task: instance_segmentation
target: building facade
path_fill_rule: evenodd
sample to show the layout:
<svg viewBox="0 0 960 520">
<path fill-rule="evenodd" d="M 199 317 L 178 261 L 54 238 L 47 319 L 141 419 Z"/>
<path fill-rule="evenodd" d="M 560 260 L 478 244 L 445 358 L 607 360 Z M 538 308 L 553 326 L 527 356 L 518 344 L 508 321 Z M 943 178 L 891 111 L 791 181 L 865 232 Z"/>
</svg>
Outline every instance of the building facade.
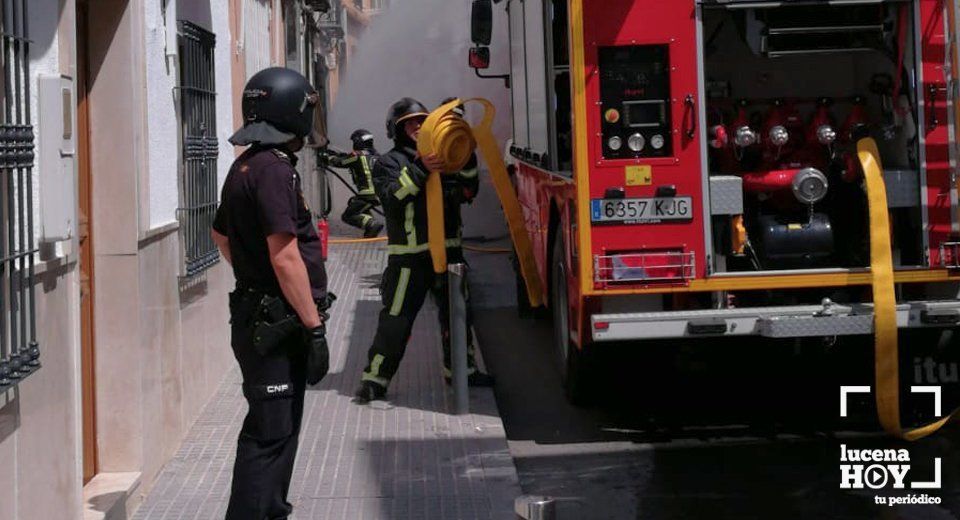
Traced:
<svg viewBox="0 0 960 520">
<path fill-rule="evenodd" d="M 237 151 L 226 140 L 242 122 L 238 93 L 251 74 L 270 65 L 289 65 L 308 74 L 321 90 L 330 93 L 329 79 L 336 76 L 336 31 L 320 30 L 321 1 L 301 0 L 0 0 L 0 26 L 5 56 L 21 57 L 0 65 L 5 103 L 0 104 L 0 335 L 0 520 L 125 518 L 132 513 L 228 371 L 236 365 L 229 347 L 226 297 L 234 282 L 228 265 L 220 259 L 208 234 L 221 184 Z"/>
</svg>

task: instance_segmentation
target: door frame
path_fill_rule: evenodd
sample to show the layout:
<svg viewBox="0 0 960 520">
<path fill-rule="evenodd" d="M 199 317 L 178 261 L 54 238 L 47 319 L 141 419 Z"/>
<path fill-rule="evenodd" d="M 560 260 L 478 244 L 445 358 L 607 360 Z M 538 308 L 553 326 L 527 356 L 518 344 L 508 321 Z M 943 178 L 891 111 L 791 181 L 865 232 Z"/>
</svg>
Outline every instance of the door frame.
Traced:
<svg viewBox="0 0 960 520">
<path fill-rule="evenodd" d="M 96 424 L 96 393 L 94 331 L 94 266 L 92 208 L 92 189 L 89 94 L 89 36 L 88 32 L 89 0 L 76 0 L 77 46 L 77 130 L 79 242 L 80 246 L 79 263 L 81 354 L 82 441 L 83 447 L 82 467 L 84 485 L 98 472 L 98 454 Z"/>
</svg>

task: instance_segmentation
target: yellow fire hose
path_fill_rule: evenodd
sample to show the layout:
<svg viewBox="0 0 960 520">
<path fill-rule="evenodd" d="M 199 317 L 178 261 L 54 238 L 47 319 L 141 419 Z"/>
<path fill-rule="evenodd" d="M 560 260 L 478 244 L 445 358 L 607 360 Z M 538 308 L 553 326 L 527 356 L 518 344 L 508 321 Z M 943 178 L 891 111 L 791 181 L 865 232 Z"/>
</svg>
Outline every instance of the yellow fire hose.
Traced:
<svg viewBox="0 0 960 520">
<path fill-rule="evenodd" d="M 523 223 L 522 211 L 491 130 L 496 109 L 487 99 L 475 98 L 462 101 L 457 99 L 445 104 L 433 111 L 422 125 L 418 139 L 418 152 L 423 156 L 435 154 L 443 164 L 443 172 L 458 172 L 465 166 L 474 150 L 479 149 L 490 170 L 494 186 L 503 207 L 511 236 L 517 255 L 531 305 L 535 307 L 542 304 L 541 282 L 536 268 L 532 245 Z M 428 240 L 435 272 L 442 273 L 446 271 L 446 255 L 443 214 L 443 202 L 440 172 L 430 172 L 427 182 L 426 191 L 428 210 Z M 472 102 L 481 103 L 484 108 L 484 115 L 479 126 L 471 128 L 468 123 L 451 111 L 459 105 Z"/>
<path fill-rule="evenodd" d="M 379 237 L 365 238 L 344 238 L 330 239 L 328 243 L 332 245 L 362 244 L 384 242 L 387 240 L 387 236 L 377 236 Z M 512 250 L 507 248 L 488 247 L 463 245 L 463 249 L 476 252 L 504 254 L 513 252 Z"/>
<path fill-rule="evenodd" d="M 870 248 L 872 287 L 874 303 L 875 353 L 875 396 L 880 422 L 885 431 L 891 435 L 908 440 L 915 440 L 931 435 L 950 420 L 952 413 L 932 423 L 910 430 L 902 429 L 900 413 L 898 332 L 887 198 L 879 152 L 875 141 L 871 138 L 864 138 L 857 143 L 858 156 L 864 172 L 868 202 L 870 226 Z"/>
</svg>

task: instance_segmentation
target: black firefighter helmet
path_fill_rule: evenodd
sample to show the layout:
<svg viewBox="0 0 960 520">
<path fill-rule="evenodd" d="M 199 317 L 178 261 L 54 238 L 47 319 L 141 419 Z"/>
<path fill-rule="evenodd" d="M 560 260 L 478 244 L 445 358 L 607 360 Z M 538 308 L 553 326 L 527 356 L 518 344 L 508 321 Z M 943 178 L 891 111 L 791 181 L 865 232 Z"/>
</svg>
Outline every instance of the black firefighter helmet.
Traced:
<svg viewBox="0 0 960 520">
<path fill-rule="evenodd" d="M 232 144 L 242 146 L 258 143 L 262 145 L 276 145 L 285 143 L 297 138 L 305 138 L 315 131 L 315 115 L 321 115 L 321 110 L 315 110 L 319 97 L 315 90 L 304 76 L 294 70 L 280 67 L 272 67 L 260 71 L 251 77 L 245 87 L 242 97 L 242 112 L 245 124 L 229 139 Z"/>
<path fill-rule="evenodd" d="M 367 149 L 373 149 L 374 141 L 374 137 L 370 131 L 361 128 L 354 131 L 350 136 L 350 140 L 352 141 L 353 149 L 357 151 Z"/>
<path fill-rule="evenodd" d="M 429 111 L 423 104 L 416 100 L 411 98 L 405 97 L 394 103 L 390 108 L 388 112 L 386 123 L 387 137 L 396 141 L 401 140 L 406 140 L 406 135 L 402 129 L 401 123 L 406 120 L 417 117 L 425 118 L 429 115 Z"/>
</svg>

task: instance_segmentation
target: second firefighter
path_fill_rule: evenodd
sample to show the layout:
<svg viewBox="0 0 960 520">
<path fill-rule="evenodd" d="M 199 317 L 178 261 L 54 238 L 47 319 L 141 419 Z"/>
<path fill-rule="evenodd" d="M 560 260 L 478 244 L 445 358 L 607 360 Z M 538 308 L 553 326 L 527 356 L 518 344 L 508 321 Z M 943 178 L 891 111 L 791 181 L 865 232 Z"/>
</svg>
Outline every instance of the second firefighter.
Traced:
<svg viewBox="0 0 960 520">
<path fill-rule="evenodd" d="M 355 195 L 349 199 L 341 218 L 347 224 L 362 230 L 365 238 L 377 237 L 383 227 L 383 223 L 372 213 L 380 204 L 374 189 L 372 177 L 372 170 L 378 158 L 372 133 L 364 129 L 358 129 L 350 135 L 353 147 L 353 154 L 331 155 L 329 159 L 332 166 L 348 168 L 357 191 Z"/>
</svg>

